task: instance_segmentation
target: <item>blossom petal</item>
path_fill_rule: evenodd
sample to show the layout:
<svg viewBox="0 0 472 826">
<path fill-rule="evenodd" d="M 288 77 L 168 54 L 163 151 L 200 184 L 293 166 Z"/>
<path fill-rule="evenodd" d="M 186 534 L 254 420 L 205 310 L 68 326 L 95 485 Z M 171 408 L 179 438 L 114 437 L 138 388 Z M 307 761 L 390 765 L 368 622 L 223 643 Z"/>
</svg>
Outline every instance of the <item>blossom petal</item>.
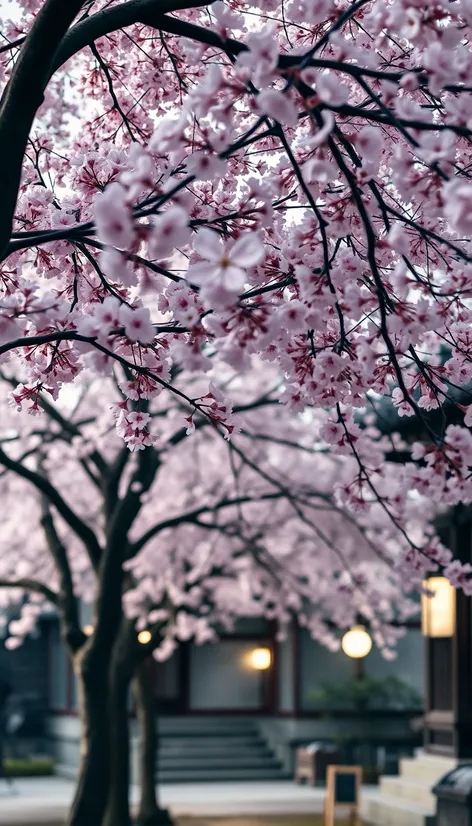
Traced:
<svg viewBox="0 0 472 826">
<path fill-rule="evenodd" d="M 214 231 L 207 228 L 203 228 L 197 233 L 193 243 L 193 248 L 195 252 L 207 261 L 216 262 L 220 261 L 223 254 L 223 246 L 219 235 Z"/>
<path fill-rule="evenodd" d="M 262 92 L 258 95 L 257 101 L 260 111 L 282 124 L 289 126 L 295 126 L 298 122 L 298 111 L 294 103 L 283 92 L 269 89 Z"/>
<path fill-rule="evenodd" d="M 231 265 L 220 270 L 220 283 L 226 290 L 237 293 L 243 288 L 246 282 L 247 278 L 245 270 L 240 268 L 239 266 Z"/>
<path fill-rule="evenodd" d="M 247 233 L 235 242 L 230 252 L 231 261 L 237 266 L 242 267 L 251 267 L 260 263 L 264 256 L 264 248 L 259 236 L 257 233 Z"/>
<path fill-rule="evenodd" d="M 210 278 L 214 277 L 219 274 L 220 269 L 211 262 L 203 261 L 205 262 L 198 262 L 189 266 L 186 276 L 187 280 L 192 284 L 200 285 L 206 282 Z"/>
</svg>

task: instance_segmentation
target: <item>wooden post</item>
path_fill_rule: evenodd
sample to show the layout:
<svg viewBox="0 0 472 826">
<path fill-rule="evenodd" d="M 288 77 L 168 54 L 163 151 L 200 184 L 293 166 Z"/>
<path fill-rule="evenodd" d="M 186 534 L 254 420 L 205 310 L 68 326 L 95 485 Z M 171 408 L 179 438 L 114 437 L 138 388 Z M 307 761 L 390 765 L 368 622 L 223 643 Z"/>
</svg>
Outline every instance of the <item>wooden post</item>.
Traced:
<svg viewBox="0 0 472 826">
<path fill-rule="evenodd" d="M 427 752 L 451 757 L 459 760 L 472 758 L 472 709 L 470 699 L 472 695 L 472 622 L 471 599 L 458 589 L 456 596 L 456 626 L 453 638 L 426 638 L 426 682 L 424 744 Z M 459 505 L 444 519 L 438 530 L 443 541 L 453 551 L 454 557 L 463 562 L 472 562 L 472 510 Z"/>
<path fill-rule="evenodd" d="M 327 772 L 327 791 L 324 809 L 324 821 L 323 826 L 335 826 L 335 813 L 336 807 L 343 807 L 348 809 L 350 818 L 351 826 L 361 826 L 359 808 L 362 779 L 362 766 L 329 766 Z"/>
</svg>

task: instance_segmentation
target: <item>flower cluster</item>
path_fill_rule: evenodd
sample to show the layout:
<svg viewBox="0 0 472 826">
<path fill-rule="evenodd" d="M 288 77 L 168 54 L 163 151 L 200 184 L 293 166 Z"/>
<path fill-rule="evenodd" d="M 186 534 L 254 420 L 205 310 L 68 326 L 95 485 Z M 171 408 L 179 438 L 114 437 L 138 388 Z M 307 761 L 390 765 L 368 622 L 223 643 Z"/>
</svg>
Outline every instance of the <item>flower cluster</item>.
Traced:
<svg viewBox="0 0 472 826">
<path fill-rule="evenodd" d="M 398 524 L 405 519 L 412 495 L 425 495 L 439 505 L 472 501 L 472 395 L 471 276 L 472 14 L 470 0 L 414 0 L 293 0 L 283 5 L 272 0 L 217 2 L 178 10 L 155 29 L 151 21 L 130 18 L 125 28 L 85 49 L 73 35 L 57 45 L 57 57 L 25 151 L 18 188 L 10 197 L 12 221 L 0 231 L 5 240 L 0 273 L 0 358 L 18 365 L 22 384 L 11 396 L 16 407 L 29 404 L 34 412 L 39 391 L 56 399 L 62 388 L 77 382 L 82 371 L 114 376 L 123 396 L 116 427 L 133 451 L 160 437 L 158 419 L 147 420 L 146 403 L 164 392 L 183 408 L 189 432 L 203 419 L 228 437 L 235 427 L 230 403 L 200 379 L 207 372 L 218 378 L 233 368 L 248 377 L 258 364 L 278 371 L 278 396 L 293 416 L 308 410 L 316 424 L 312 434 L 348 468 L 337 495 L 356 512 L 383 506 Z M 403 419 L 399 427 L 407 436 L 401 487 L 389 492 L 383 467 L 391 442 L 360 422 L 368 409 L 380 410 L 382 400 Z M 37 12 L 37 4 L 20 0 L 21 20 L 1 27 L 11 45 L 0 53 L 2 77 L 10 79 L 19 61 L 12 60 Z M 96 14 L 117 21 L 104 0 L 98 0 L 83 25 L 93 36 Z M 199 396 L 180 385 L 180 375 L 193 374 Z M 403 562 L 421 568 L 422 550 Z M 69 44 L 78 41 L 77 53 L 68 53 Z M 66 59 L 69 94 L 64 95 Z"/>
</svg>

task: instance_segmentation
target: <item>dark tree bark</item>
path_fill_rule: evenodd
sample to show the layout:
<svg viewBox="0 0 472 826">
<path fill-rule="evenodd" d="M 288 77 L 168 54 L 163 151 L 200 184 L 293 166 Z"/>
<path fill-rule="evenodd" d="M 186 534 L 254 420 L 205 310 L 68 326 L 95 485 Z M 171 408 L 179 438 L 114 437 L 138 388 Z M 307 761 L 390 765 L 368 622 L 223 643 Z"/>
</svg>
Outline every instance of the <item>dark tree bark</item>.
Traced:
<svg viewBox="0 0 472 826">
<path fill-rule="evenodd" d="M 14 69 L 0 101 L 0 177 L 2 181 L 2 199 L 0 209 L 0 254 L 4 253 L 10 240 L 14 211 L 16 203 L 24 154 L 36 112 L 43 100 L 43 95 L 49 79 L 51 61 L 64 36 L 81 8 L 83 0 L 46 0 L 38 12 L 22 47 Z"/>
<path fill-rule="evenodd" d="M 110 764 L 110 777 L 108 799 L 102 826 L 131 826 L 131 820 L 129 798 L 130 775 L 129 760 L 128 694 L 131 681 L 133 666 L 131 660 L 122 658 L 115 660 L 112 664 L 110 674 L 109 700 L 110 716 L 110 743 L 111 747 Z"/>
<path fill-rule="evenodd" d="M 102 826 L 107 799 L 109 785 L 110 747 L 108 703 L 109 697 L 109 673 L 106 652 L 99 658 L 97 650 L 91 654 L 87 650 L 76 655 L 74 665 L 78 683 L 79 705 L 81 724 L 81 755 L 77 787 L 67 823 L 68 826 Z"/>
<path fill-rule="evenodd" d="M 172 826 L 173 822 L 168 811 L 159 807 L 157 791 L 157 766 L 158 740 L 156 724 L 156 712 L 152 687 L 152 674 L 149 661 L 144 661 L 136 668 L 133 686 L 138 719 L 140 740 L 140 804 L 136 822 L 141 826 Z"/>
</svg>

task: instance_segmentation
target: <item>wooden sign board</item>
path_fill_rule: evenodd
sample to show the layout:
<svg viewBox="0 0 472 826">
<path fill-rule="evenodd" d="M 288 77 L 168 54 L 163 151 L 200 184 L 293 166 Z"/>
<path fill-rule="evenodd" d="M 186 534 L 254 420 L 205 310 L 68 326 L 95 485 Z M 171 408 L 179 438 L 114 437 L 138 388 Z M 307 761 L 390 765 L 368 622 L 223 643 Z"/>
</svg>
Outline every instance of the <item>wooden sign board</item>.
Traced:
<svg viewBox="0 0 472 826">
<path fill-rule="evenodd" d="M 344 766 L 330 765 L 327 770 L 327 793 L 325 801 L 324 818 L 324 826 L 335 826 L 335 808 L 341 806 L 349 809 L 350 817 L 350 822 L 352 826 L 360 826 L 359 811 L 360 792 L 362 780 L 362 767 L 358 766 Z"/>
</svg>

